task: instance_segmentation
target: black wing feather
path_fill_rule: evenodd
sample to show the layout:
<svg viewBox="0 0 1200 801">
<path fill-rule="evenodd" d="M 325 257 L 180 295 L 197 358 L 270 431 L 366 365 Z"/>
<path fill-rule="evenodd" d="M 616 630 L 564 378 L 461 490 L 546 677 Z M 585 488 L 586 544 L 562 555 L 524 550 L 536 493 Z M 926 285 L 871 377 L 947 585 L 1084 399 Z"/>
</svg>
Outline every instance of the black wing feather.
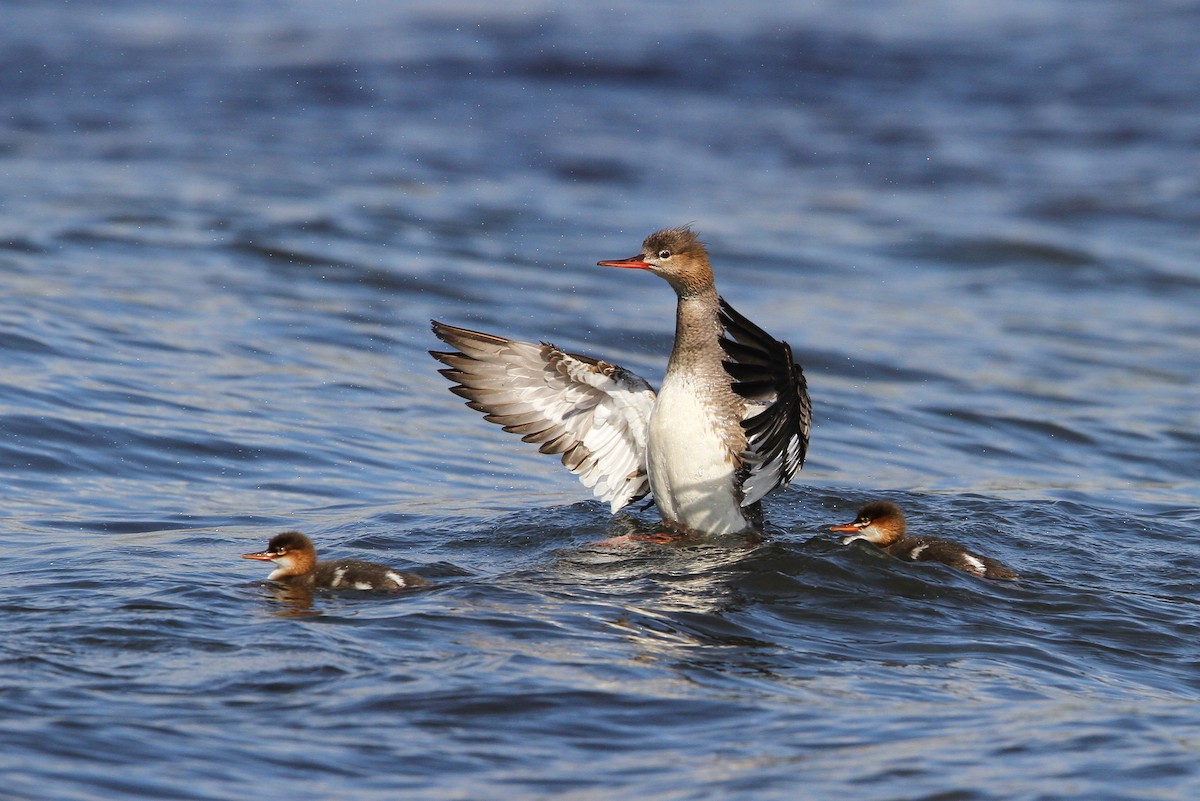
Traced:
<svg viewBox="0 0 1200 801">
<path fill-rule="evenodd" d="M 726 355 L 725 369 L 731 377 L 733 391 L 747 400 L 747 415 L 741 422 L 747 436 L 747 449 L 743 458 L 750 472 L 743 486 L 747 505 L 756 501 L 776 487 L 785 486 L 802 466 L 808 449 L 812 410 L 803 369 L 794 359 L 789 344 L 776 339 L 720 299 L 720 316 L 725 335 L 719 340 Z"/>
</svg>

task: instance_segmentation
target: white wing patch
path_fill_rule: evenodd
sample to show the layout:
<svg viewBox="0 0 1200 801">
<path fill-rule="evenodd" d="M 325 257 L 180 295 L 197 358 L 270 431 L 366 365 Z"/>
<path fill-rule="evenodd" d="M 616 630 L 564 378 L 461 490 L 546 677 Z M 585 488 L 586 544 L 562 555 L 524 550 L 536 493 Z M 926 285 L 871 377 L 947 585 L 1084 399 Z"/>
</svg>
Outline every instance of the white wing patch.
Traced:
<svg viewBox="0 0 1200 801">
<path fill-rule="evenodd" d="M 964 552 L 961 555 L 962 560 L 975 572 L 980 575 L 986 575 L 987 571 L 986 566 L 982 560 L 972 554 Z"/>
<path fill-rule="evenodd" d="M 485 419 L 521 436 L 524 441 L 540 444 L 540 452 L 561 455 L 561 461 L 601 500 L 608 502 L 613 513 L 649 491 L 646 467 L 647 424 L 656 396 L 647 382 L 623 368 L 585 356 L 569 354 L 552 345 L 522 342 L 433 322 L 433 333 L 460 352 L 430 352 L 447 367 L 439 372 L 457 384 L 450 390 L 468 401 L 467 405 L 485 414 Z"/>
</svg>

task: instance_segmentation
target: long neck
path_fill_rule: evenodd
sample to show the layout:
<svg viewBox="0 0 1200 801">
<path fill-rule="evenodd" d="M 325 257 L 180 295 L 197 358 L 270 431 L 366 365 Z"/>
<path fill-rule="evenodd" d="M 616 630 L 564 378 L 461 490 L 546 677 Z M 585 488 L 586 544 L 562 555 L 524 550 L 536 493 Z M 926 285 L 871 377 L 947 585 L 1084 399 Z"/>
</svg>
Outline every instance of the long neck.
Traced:
<svg viewBox="0 0 1200 801">
<path fill-rule="evenodd" d="M 718 315 L 719 303 L 715 287 L 710 286 L 695 293 L 680 294 L 677 305 L 675 342 L 667 369 L 717 369 L 723 371 L 721 364 L 723 353 L 718 341 L 722 329 Z"/>
</svg>

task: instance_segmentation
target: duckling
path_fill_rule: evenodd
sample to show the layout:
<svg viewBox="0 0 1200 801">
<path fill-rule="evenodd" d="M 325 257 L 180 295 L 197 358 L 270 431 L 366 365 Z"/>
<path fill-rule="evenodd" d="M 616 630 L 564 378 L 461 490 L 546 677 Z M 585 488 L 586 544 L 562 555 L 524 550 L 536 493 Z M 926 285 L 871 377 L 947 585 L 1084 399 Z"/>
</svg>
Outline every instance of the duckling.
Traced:
<svg viewBox="0 0 1200 801">
<path fill-rule="evenodd" d="M 268 579 L 282 582 L 294 587 L 328 589 L 347 589 L 390 592 L 430 585 L 429 581 L 413 573 L 402 572 L 380 564 L 354 559 L 342 559 L 318 561 L 316 549 L 309 538 L 297 531 L 288 531 L 276 535 L 270 541 L 265 551 L 243 554 L 241 558 L 273 562 L 277 567 L 269 574 Z"/>
<path fill-rule="evenodd" d="M 906 522 L 902 511 L 896 504 L 885 501 L 874 501 L 863 506 L 858 510 L 856 518 L 850 524 L 831 526 L 830 531 L 850 532 L 852 536 L 842 537 L 842 543 L 847 544 L 860 539 L 871 543 L 893 556 L 911 561 L 931 561 L 940 562 L 983 578 L 1011 580 L 1020 578 L 1017 572 L 996 560 L 976 553 L 955 542 L 935 537 L 906 536 Z"/>
</svg>

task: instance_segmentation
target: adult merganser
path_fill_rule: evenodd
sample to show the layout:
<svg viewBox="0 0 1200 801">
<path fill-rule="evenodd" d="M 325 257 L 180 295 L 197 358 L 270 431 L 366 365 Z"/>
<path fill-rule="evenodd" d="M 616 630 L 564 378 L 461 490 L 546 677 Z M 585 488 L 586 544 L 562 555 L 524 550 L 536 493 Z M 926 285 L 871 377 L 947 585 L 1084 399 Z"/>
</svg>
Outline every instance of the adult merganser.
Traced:
<svg viewBox="0 0 1200 801">
<path fill-rule="evenodd" d="M 786 485 L 804 462 L 811 425 L 811 406 L 801 366 L 793 362 L 791 349 L 742 316 L 717 294 L 706 249 L 689 227 L 663 229 L 646 238 L 638 255 L 626 259 L 602 261 L 598 265 L 646 270 L 667 280 L 678 296 L 675 339 L 662 386 L 657 395 L 645 380 L 612 363 L 563 351 L 549 343 L 533 344 L 432 322 L 434 334 L 460 352 L 430 352 L 448 368 L 439 371 L 456 384 L 451 390 L 490 421 L 539 445 L 542 453 L 561 454 L 562 463 L 614 511 L 651 493 L 670 534 L 735 534 L 761 526 L 761 499 L 774 488 Z"/>
<path fill-rule="evenodd" d="M 852 536 L 842 537 L 842 543 L 847 544 L 860 539 L 872 543 L 891 555 L 912 561 L 936 561 L 987 579 L 1019 579 L 1019 574 L 999 561 L 976 553 L 955 542 L 934 537 L 906 537 L 906 521 L 900 508 L 892 502 L 876 501 L 861 506 L 854 521 L 845 525 L 831 526 L 830 531 L 851 532 Z"/>
<path fill-rule="evenodd" d="M 395 591 L 429 585 L 430 582 L 415 574 L 398 571 L 383 565 L 355 559 L 341 559 L 318 562 L 315 546 L 308 537 L 296 531 L 287 531 L 272 537 L 265 551 L 243 554 L 241 558 L 273 562 L 277 567 L 267 578 L 294 586 L 308 588 L 367 590 L 376 591 Z"/>
</svg>

